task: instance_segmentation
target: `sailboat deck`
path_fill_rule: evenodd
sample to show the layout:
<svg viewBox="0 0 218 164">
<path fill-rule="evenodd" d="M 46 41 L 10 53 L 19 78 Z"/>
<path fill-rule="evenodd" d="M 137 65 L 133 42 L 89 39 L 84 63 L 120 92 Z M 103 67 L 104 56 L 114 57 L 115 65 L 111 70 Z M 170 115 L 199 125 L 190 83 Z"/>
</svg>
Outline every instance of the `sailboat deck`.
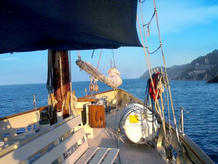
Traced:
<svg viewBox="0 0 218 164">
<path fill-rule="evenodd" d="M 120 149 L 119 155 L 115 161 L 116 164 L 121 164 L 119 163 L 126 164 L 132 164 L 130 163 L 139 164 L 145 163 L 148 164 L 159 164 L 166 163 L 166 161 L 158 155 L 155 149 L 148 146 L 144 144 L 142 145 L 137 145 L 133 143 L 123 136 L 122 139 L 125 143 L 124 143 L 116 137 L 117 133 L 116 129 L 117 129 L 119 121 L 119 117 L 121 112 L 120 110 L 117 111 L 112 111 L 108 114 L 106 114 L 106 126 L 104 129 L 100 130 L 98 134 L 93 138 L 88 138 L 89 145 L 92 147 L 105 147 L 116 148 Z"/>
</svg>

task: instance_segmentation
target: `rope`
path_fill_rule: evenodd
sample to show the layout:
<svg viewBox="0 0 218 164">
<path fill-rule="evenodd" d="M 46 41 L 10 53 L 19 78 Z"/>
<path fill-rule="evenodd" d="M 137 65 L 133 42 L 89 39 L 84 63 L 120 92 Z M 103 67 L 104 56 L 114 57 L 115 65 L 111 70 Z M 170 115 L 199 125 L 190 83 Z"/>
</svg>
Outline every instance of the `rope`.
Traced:
<svg viewBox="0 0 218 164">
<path fill-rule="evenodd" d="M 148 54 L 150 54 L 150 55 L 155 53 L 161 48 L 161 44 L 156 50 L 150 53 L 149 51 Z"/>
<path fill-rule="evenodd" d="M 141 2 L 139 6 L 140 6 L 141 17 L 142 19 L 142 24 L 144 24 L 143 12 L 142 11 Z M 149 51 L 147 39 L 146 34 L 145 37 L 145 41 L 147 53 L 149 54 Z M 152 68 L 150 57 L 150 55 L 148 55 L 148 60 L 149 64 L 151 67 Z M 143 26 L 143 31 L 145 35 L 146 33 L 145 26 Z M 152 75 L 153 73 L 153 71 L 151 70 Z"/>
<path fill-rule="evenodd" d="M 143 0 L 139 0 L 140 3 L 144 3 L 145 1 L 146 0 L 141 1 Z"/>
<path fill-rule="evenodd" d="M 50 120 L 53 119 L 53 113 L 55 106 L 57 103 L 57 102 L 54 97 L 54 93 L 50 92 L 49 94 L 48 92 L 48 115 Z"/>
<path fill-rule="evenodd" d="M 47 78 L 47 82 L 46 86 L 48 91 L 48 116 L 50 120 L 53 119 L 53 114 L 54 108 L 57 102 L 54 101 L 53 88 L 54 90 L 53 85 L 53 66 L 52 55 L 52 51 L 50 50 L 48 50 L 48 69 Z"/>
<path fill-rule="evenodd" d="M 68 54 L 69 62 L 69 67 L 70 83 L 70 97 L 69 95 L 70 99 L 69 97 L 70 111 L 70 115 L 72 115 L 77 116 L 78 114 L 78 112 L 76 108 L 77 99 L 75 95 L 75 90 L 73 93 L 72 82 L 72 76 L 71 69 L 72 71 L 71 66 L 71 51 L 69 51 L 69 56 Z M 78 58 L 80 57 L 81 59 L 80 53 L 78 50 Z"/>
<path fill-rule="evenodd" d="M 161 102 L 162 108 L 162 119 L 163 119 L 162 123 L 164 128 L 163 127 L 164 135 L 165 140 L 166 138 L 166 130 L 165 121 L 164 108 L 163 98 L 161 94 L 160 95 Z"/>
<path fill-rule="evenodd" d="M 78 49 L 78 59 L 81 59 L 80 51 Z"/>
<path fill-rule="evenodd" d="M 112 68 L 112 60 L 110 58 L 110 68 Z"/>
<path fill-rule="evenodd" d="M 171 90 L 169 83 L 168 77 L 167 74 L 166 64 L 163 48 L 161 38 L 159 25 L 157 12 L 156 7 L 155 0 L 153 0 L 154 10 L 155 15 L 156 17 L 156 21 L 158 33 L 160 45 L 162 55 L 163 63 L 165 69 L 166 77 L 167 85 L 169 92 L 170 99 L 171 103 L 171 105 L 173 116 L 174 123 L 176 131 L 176 135 L 179 143 L 179 136 L 176 120 L 175 113 L 173 103 L 172 97 Z"/>
<path fill-rule="evenodd" d="M 155 94 L 155 98 L 154 102 L 155 100 L 155 104 L 154 106 L 157 113 L 160 114 L 161 111 L 159 106 L 158 99 L 157 101 L 158 93 L 157 95 L 156 93 L 154 86 L 154 84 L 153 80 L 150 66 L 146 51 L 144 44 L 144 39 L 143 41 L 142 33 L 139 22 L 138 17 L 137 15 L 137 21 L 139 30 L 142 43 L 145 56 L 148 68 L 149 74 L 151 81 L 153 91 L 154 95 L 155 93 L 156 95 Z"/>
<path fill-rule="evenodd" d="M 92 53 L 91 59 L 92 58 L 93 58 L 95 50 L 95 48 Z"/>
<path fill-rule="evenodd" d="M 96 79 L 90 75 L 90 86 L 92 84 L 92 81 L 94 81 L 93 83 L 94 83 L 94 88 L 97 86 L 97 79 Z M 100 65 L 100 60 L 101 60 L 102 52 L 103 50 L 101 49 L 100 56 L 99 56 L 98 64 L 97 64 L 97 70 L 99 68 L 99 65 Z M 95 89 L 94 90 L 97 92 Z M 94 80 L 93 80 L 94 79 Z"/>
<path fill-rule="evenodd" d="M 72 76 L 71 69 L 72 71 L 71 66 L 71 51 L 67 51 L 70 52 L 68 54 L 69 68 L 70 84 L 70 90 L 72 93 Z"/>
<path fill-rule="evenodd" d="M 150 24 L 153 19 L 155 15 L 155 12 L 154 12 L 149 22 L 146 24 L 143 23 L 143 27 L 144 29 L 146 25 L 147 27 L 147 36 L 150 36 Z M 141 4 L 140 3 L 140 5 L 141 5 Z"/>
<path fill-rule="evenodd" d="M 116 62 L 115 57 L 114 50 L 112 50 L 112 54 L 114 66 L 116 69 Z"/>
<path fill-rule="evenodd" d="M 99 66 L 101 58 L 102 52 L 103 50 L 101 48 L 101 50 L 98 62 L 97 68 L 98 70 Z"/>
<path fill-rule="evenodd" d="M 150 24 L 153 19 L 155 15 L 155 10 L 150 20 L 147 24 L 143 24 L 143 26 L 150 26 Z M 140 3 L 140 5 L 141 5 L 141 4 Z"/>
<path fill-rule="evenodd" d="M 152 78 L 150 65 L 148 59 L 144 44 L 144 39 L 143 41 L 142 33 L 139 22 L 138 17 L 137 15 L 137 20 L 139 31 L 140 31 L 140 35 L 142 43 L 145 56 L 145 57 L 147 64 L 150 77 L 153 90 L 154 93 L 156 93 L 154 87 L 154 83 Z"/>
<path fill-rule="evenodd" d="M 168 110 L 168 114 L 169 128 L 169 134 L 168 143 L 171 144 L 172 142 L 172 132 L 171 125 L 170 114 L 169 101 L 169 97 L 168 90 L 166 90 L 167 96 L 167 102 Z"/>
<path fill-rule="evenodd" d="M 138 19 L 138 16 L 137 19 L 139 29 L 142 42 L 143 46 L 143 48 L 147 64 L 150 77 L 151 81 L 152 87 L 154 94 L 156 93 L 155 90 L 153 81 L 152 76 L 151 69 L 152 71 L 151 63 L 149 56 L 148 54 L 148 56 L 148 58 L 145 50 L 144 41 L 142 35 L 141 29 L 140 26 Z M 156 99 L 155 97 L 155 106 L 154 104 L 156 112 L 160 114 L 161 110 L 160 110 L 158 101 L 157 100 L 157 96 L 159 95 L 155 95 Z M 144 24 L 143 14 L 141 6 L 141 2 L 140 5 L 140 7 L 142 22 Z M 147 51 L 149 55 L 149 53 L 148 46 L 146 36 L 145 37 Z M 143 26 L 144 33 L 145 33 L 145 29 L 144 27 L 146 26 Z M 154 15 L 153 13 L 153 15 L 150 21 L 153 19 Z"/>
<path fill-rule="evenodd" d="M 117 62 L 117 54 L 115 49 L 114 52 L 114 57 L 115 69 L 117 65 L 116 60 Z"/>
<path fill-rule="evenodd" d="M 167 72 L 166 69 L 166 64 L 164 55 L 162 43 L 161 38 L 159 26 L 158 17 L 156 7 L 155 0 L 153 0 L 154 7 L 154 11 L 156 18 L 157 29 L 158 31 L 159 40 L 161 48 L 162 55 L 164 67 L 165 68 L 165 72 Z"/>
<path fill-rule="evenodd" d="M 79 116 L 78 111 L 76 107 L 77 101 L 77 97 L 75 95 L 75 91 L 73 91 L 72 93 L 71 91 L 70 98 L 70 109 L 72 114 L 73 112 L 74 116 L 78 116 L 78 114 Z"/>
<path fill-rule="evenodd" d="M 148 79 L 146 86 L 145 94 L 144 103 L 144 107 L 148 107 L 149 91 L 148 88 L 149 90 L 149 81 Z"/>
<path fill-rule="evenodd" d="M 146 46 L 148 54 L 153 54 L 154 53 L 161 48 L 161 50 L 163 62 L 164 67 L 166 76 L 166 80 L 167 86 L 169 93 L 171 104 L 171 106 L 173 114 L 174 121 L 175 127 L 176 125 L 175 111 L 174 110 L 172 98 L 171 91 L 168 78 L 167 76 L 166 65 L 163 49 L 160 33 L 159 25 L 158 20 L 157 12 L 156 7 L 155 0 L 153 0 L 154 8 L 154 13 L 148 24 L 144 24 L 143 26 L 144 32 L 145 34 L 145 26 L 148 25 L 148 29 L 149 31 L 149 26 L 154 17 L 155 14 L 156 18 L 157 28 L 158 32 L 160 45 L 154 52 L 150 53 L 149 53 L 148 46 L 147 46 Z M 141 3 L 140 5 L 140 7 L 142 18 L 142 23 L 143 21 L 143 15 L 141 7 Z M 176 129 L 176 132 L 178 141 L 179 143 L 178 131 L 177 127 Z M 157 101 L 155 103 L 155 108 L 159 114 L 160 110 L 156 109 Z M 148 65 L 148 69 L 149 68 L 149 64 L 147 58 L 146 60 Z M 144 48 L 144 44 L 143 39 L 142 39 L 141 39 L 143 44 L 143 48 Z M 146 45 L 147 45 L 147 42 L 146 37 L 145 35 Z M 149 73 L 151 77 L 150 70 L 149 72 Z M 169 107 L 169 102 L 168 104 L 168 109 Z M 140 33 L 141 35 L 141 30 Z M 153 89 L 153 84 L 152 87 Z M 142 36 L 140 37 L 142 38 Z"/>
</svg>

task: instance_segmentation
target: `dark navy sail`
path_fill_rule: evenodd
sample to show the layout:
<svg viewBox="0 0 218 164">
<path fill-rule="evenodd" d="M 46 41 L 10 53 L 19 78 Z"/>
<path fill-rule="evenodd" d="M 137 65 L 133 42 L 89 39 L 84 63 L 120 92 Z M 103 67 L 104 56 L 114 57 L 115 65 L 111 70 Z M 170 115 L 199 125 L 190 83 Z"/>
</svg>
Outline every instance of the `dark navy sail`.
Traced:
<svg viewBox="0 0 218 164">
<path fill-rule="evenodd" d="M 30 1 L 14 0 L 0 1 L 0 53 L 32 51 L 48 49 L 59 50 L 97 49 L 98 48 L 117 48 L 121 46 L 141 46 L 136 30 L 136 20 L 137 0 L 70 0 L 65 1 L 61 0 L 44 0 Z"/>
</svg>

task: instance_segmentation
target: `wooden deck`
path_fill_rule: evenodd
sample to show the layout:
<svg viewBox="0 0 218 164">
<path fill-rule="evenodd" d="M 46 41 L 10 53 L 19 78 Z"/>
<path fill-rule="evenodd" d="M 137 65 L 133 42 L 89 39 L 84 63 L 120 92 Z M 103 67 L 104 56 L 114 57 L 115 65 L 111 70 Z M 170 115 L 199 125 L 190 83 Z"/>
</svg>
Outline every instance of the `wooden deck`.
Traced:
<svg viewBox="0 0 218 164">
<path fill-rule="evenodd" d="M 160 164 L 166 164 L 166 161 L 157 154 L 156 150 L 146 145 L 136 145 L 131 142 L 127 138 L 123 137 L 122 138 L 125 142 L 124 144 L 121 140 L 117 140 L 116 136 L 117 132 L 116 130 L 118 126 L 119 116 L 121 111 L 112 111 L 111 113 L 106 115 L 106 128 L 102 129 L 93 139 L 89 138 L 88 137 L 88 141 L 91 147 L 108 147 L 109 144 L 111 148 L 118 148 L 120 151 L 118 156 L 116 160 L 115 161 L 116 164 Z"/>
</svg>

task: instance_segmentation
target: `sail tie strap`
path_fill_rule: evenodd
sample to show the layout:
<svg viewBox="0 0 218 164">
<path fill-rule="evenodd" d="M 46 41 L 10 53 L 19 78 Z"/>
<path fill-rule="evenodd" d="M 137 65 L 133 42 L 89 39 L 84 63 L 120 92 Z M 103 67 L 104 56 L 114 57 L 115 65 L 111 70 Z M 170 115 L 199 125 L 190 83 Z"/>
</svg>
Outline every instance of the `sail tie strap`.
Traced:
<svg viewBox="0 0 218 164">
<path fill-rule="evenodd" d="M 53 88 L 53 70 L 52 55 L 52 51 L 50 50 L 48 50 L 48 65 L 47 80 L 47 84 L 46 85 L 48 92 L 52 92 Z"/>
</svg>

